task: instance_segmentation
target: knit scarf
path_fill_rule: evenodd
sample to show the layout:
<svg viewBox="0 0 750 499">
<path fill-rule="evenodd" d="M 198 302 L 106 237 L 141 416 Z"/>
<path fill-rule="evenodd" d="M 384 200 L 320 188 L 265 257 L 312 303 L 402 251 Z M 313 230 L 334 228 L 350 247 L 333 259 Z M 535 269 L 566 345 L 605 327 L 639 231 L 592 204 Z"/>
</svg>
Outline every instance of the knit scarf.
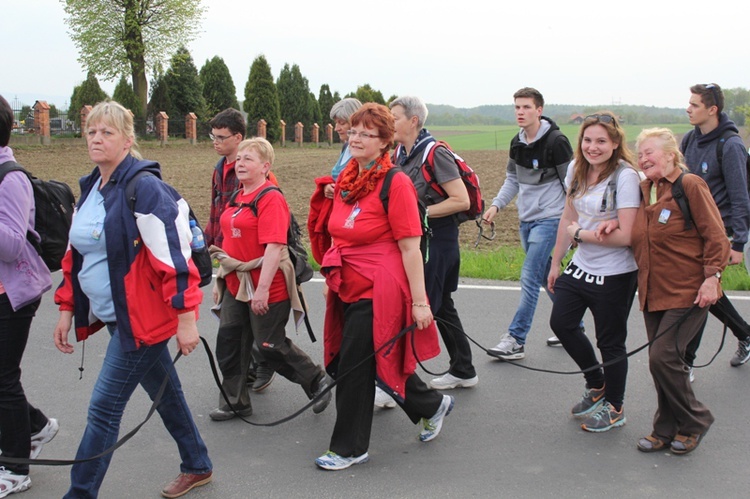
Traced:
<svg viewBox="0 0 750 499">
<path fill-rule="evenodd" d="M 360 172 L 359 162 L 353 158 L 341 173 L 338 180 L 342 199 L 346 204 L 352 204 L 365 196 L 374 190 L 379 180 L 385 176 L 388 171 L 393 165 L 387 151 L 378 157 L 375 161 L 364 167 L 362 172 Z"/>
</svg>

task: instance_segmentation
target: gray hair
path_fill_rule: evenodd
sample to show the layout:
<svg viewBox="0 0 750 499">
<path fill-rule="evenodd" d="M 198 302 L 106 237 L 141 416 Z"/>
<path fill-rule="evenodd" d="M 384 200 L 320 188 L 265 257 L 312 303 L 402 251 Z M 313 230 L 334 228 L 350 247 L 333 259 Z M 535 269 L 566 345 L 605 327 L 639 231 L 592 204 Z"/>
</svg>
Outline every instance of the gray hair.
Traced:
<svg viewBox="0 0 750 499">
<path fill-rule="evenodd" d="M 424 127 L 428 114 L 428 110 L 425 104 L 419 97 L 413 96 L 401 96 L 390 103 L 389 107 L 392 109 L 396 106 L 401 106 L 404 110 L 406 117 L 409 118 L 416 116 L 418 119 L 417 125 L 420 129 Z"/>
<path fill-rule="evenodd" d="M 330 118 L 333 120 L 344 120 L 349 121 L 351 116 L 363 105 L 357 98 L 344 98 L 333 105 L 330 112 Z"/>
</svg>

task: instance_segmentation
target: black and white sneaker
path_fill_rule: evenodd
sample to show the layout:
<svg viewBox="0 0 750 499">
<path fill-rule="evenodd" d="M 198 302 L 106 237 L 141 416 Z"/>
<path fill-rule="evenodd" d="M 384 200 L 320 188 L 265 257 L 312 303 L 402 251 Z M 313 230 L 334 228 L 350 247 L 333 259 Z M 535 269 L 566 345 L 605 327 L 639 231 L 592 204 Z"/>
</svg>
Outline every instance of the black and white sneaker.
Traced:
<svg viewBox="0 0 750 499">
<path fill-rule="evenodd" d="M 750 360 L 750 337 L 745 340 L 738 341 L 738 348 L 734 356 L 730 361 L 730 365 L 733 367 L 738 367 L 746 363 Z"/>
</svg>

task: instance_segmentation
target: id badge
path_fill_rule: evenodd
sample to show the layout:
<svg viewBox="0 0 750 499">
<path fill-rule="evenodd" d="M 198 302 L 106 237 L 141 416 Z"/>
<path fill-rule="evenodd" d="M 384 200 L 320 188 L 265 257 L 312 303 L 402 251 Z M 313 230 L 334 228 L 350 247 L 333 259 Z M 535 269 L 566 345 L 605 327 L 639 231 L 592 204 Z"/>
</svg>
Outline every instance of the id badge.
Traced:
<svg viewBox="0 0 750 499">
<path fill-rule="evenodd" d="M 662 224 L 666 224 L 668 221 L 671 215 L 671 211 L 667 209 L 663 209 L 660 214 L 659 219 L 658 217 L 658 222 Z"/>
<path fill-rule="evenodd" d="M 361 210 L 358 205 L 358 203 L 356 203 L 352 210 L 350 214 L 345 221 L 344 228 L 349 229 L 354 229 L 354 224 L 356 217 L 360 214 Z"/>
</svg>

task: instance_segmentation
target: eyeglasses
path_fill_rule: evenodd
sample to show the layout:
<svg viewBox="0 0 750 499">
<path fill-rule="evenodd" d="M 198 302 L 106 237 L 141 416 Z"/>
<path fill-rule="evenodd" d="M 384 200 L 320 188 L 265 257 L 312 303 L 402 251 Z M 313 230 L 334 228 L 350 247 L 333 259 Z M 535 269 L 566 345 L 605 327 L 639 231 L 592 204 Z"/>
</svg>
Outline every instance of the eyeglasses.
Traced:
<svg viewBox="0 0 750 499">
<path fill-rule="evenodd" d="M 704 85 L 705 89 L 710 90 L 711 90 L 714 100 L 714 105 L 718 107 L 719 102 L 717 85 L 712 84 L 708 84 Z"/>
<path fill-rule="evenodd" d="M 346 133 L 349 139 L 352 139 L 358 136 L 362 139 L 364 140 L 372 138 L 379 138 L 379 135 L 375 135 L 365 132 L 359 132 L 350 129 Z"/>
<path fill-rule="evenodd" d="M 227 136 L 215 135 L 214 135 L 210 133 L 208 135 L 211 140 L 211 141 L 221 143 L 235 135 L 235 134 Z"/>
<path fill-rule="evenodd" d="M 479 230 L 476 242 L 474 246 L 475 248 L 479 246 L 480 243 L 483 238 L 489 241 L 495 240 L 496 234 L 495 225 L 494 221 L 490 223 L 490 234 L 485 236 L 484 231 L 485 224 L 479 220 L 476 220 L 476 223 Z"/>
<path fill-rule="evenodd" d="M 593 119 L 600 123 L 603 123 L 607 124 L 611 123 L 615 126 L 617 126 L 617 121 L 613 116 L 607 115 L 593 114 L 595 115 L 589 115 L 585 117 L 585 120 Z"/>
</svg>

